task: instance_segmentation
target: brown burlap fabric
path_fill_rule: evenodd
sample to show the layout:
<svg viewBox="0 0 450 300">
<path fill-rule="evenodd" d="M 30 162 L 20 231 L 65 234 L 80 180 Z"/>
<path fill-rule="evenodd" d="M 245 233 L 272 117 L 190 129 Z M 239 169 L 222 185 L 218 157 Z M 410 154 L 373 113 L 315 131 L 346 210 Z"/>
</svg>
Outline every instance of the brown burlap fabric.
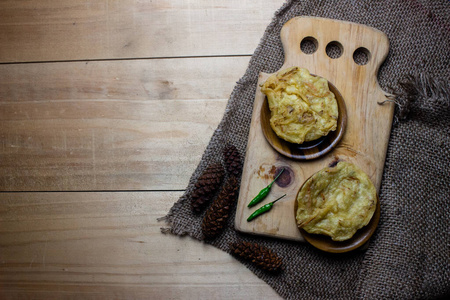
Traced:
<svg viewBox="0 0 450 300">
<path fill-rule="evenodd" d="M 410 1 L 395 0 L 387 1 L 352 1 L 348 0 L 318 1 L 288 1 L 275 15 L 253 56 L 245 74 L 236 85 L 229 100 L 224 117 L 214 134 L 198 167 L 192 177 L 185 193 L 172 208 L 165 219 L 170 228 L 163 231 L 179 235 L 189 235 L 197 239 L 202 239 L 200 224 L 203 216 L 193 216 L 190 206 L 190 196 L 195 181 L 209 163 L 223 161 L 222 151 L 226 143 L 233 143 L 244 156 L 246 147 L 254 97 L 259 71 L 270 73 L 278 71 L 284 60 L 279 34 L 284 23 L 293 17 L 303 15 L 338 19 L 369 25 L 386 33 L 390 41 L 390 52 L 378 75 L 378 79 L 382 88 L 398 94 L 397 116 L 406 118 L 395 123 L 392 129 L 380 194 L 381 204 L 381 219 L 378 229 L 366 251 L 358 251 L 348 254 L 332 255 L 321 252 L 305 244 L 245 235 L 233 230 L 234 215 L 222 235 L 214 241 L 205 241 L 229 253 L 229 243 L 239 240 L 255 241 L 272 249 L 284 258 L 284 271 L 276 275 L 272 275 L 243 262 L 251 270 L 276 290 L 282 297 L 290 299 L 424 299 L 442 297 L 450 293 L 449 209 L 450 191 L 450 114 L 449 101 L 450 6 L 448 0 Z"/>
</svg>

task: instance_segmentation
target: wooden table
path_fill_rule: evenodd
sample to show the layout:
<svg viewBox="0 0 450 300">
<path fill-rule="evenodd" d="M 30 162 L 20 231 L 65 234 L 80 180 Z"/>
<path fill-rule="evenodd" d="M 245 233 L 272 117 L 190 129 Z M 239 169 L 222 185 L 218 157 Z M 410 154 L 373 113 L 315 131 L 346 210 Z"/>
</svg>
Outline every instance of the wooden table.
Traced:
<svg viewBox="0 0 450 300">
<path fill-rule="evenodd" d="M 0 299 L 72 297 L 70 298 L 219 299 L 225 298 L 246 299 L 278 298 L 276 293 L 231 256 L 217 249 L 191 239 L 161 234 L 157 218 L 163 216 L 181 195 L 224 111 L 226 103 L 236 81 L 243 75 L 252 54 L 277 8 L 283 4 L 284 0 L 225 1 L 193 0 L 107 1 L 19 1 L 5 0 L 0 3 Z"/>
</svg>

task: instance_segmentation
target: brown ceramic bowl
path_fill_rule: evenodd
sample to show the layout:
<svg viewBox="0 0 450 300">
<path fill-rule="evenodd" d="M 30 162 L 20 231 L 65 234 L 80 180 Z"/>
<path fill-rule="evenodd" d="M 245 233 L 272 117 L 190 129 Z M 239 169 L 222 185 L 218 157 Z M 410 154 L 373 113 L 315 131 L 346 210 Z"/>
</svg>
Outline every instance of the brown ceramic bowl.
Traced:
<svg viewBox="0 0 450 300">
<path fill-rule="evenodd" d="M 345 241 L 333 241 L 329 236 L 318 234 L 311 234 L 300 228 L 299 229 L 301 234 L 307 242 L 316 248 L 326 252 L 335 253 L 342 253 L 351 251 L 356 249 L 364 245 L 368 241 L 375 231 L 379 222 L 380 216 L 380 202 L 377 194 L 377 200 L 376 209 L 373 216 L 368 225 L 358 230 L 353 236 L 353 237 Z M 294 212 L 294 219 L 297 213 L 298 205 L 297 201 L 298 193 L 295 199 Z M 301 189 L 300 187 L 299 193 Z"/>
<path fill-rule="evenodd" d="M 297 144 L 288 142 L 278 137 L 270 125 L 270 120 L 271 114 L 268 103 L 266 96 L 262 106 L 261 113 L 261 122 L 263 134 L 271 146 L 279 153 L 290 158 L 298 160 L 311 160 L 323 156 L 334 148 L 342 138 L 344 134 L 347 121 L 347 113 L 343 97 L 334 85 L 328 82 L 329 88 L 335 95 L 337 102 L 339 115 L 337 122 L 337 129 L 331 132 L 327 135 L 316 140 L 302 143 L 303 144 Z"/>
</svg>

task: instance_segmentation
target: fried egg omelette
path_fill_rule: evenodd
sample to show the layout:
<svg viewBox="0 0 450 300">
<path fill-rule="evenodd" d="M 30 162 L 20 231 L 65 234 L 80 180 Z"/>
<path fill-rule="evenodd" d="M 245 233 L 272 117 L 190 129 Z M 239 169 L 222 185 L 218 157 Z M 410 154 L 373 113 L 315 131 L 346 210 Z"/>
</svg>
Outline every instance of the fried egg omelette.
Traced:
<svg viewBox="0 0 450 300">
<path fill-rule="evenodd" d="M 309 141 L 315 140 L 337 129 L 338 109 L 337 101 L 334 94 L 329 90 L 328 81 L 322 77 L 316 76 L 312 76 L 307 69 L 295 67 L 292 67 L 277 73 L 269 77 L 261 87 L 261 91 L 267 96 L 269 107 L 271 113 L 270 124 L 277 136 L 289 142 L 299 144 Z"/>
<path fill-rule="evenodd" d="M 375 211 L 377 198 L 375 188 L 367 174 L 353 164 L 345 162 L 339 162 L 336 166 L 325 168 L 316 173 L 306 181 L 299 191 L 297 198 L 297 202 L 298 206 L 296 214 L 297 225 L 308 233 L 317 234 L 323 234 L 329 236 L 335 241 L 344 241 L 349 239 L 355 234 L 357 230 L 367 225 L 370 221 Z"/>
</svg>

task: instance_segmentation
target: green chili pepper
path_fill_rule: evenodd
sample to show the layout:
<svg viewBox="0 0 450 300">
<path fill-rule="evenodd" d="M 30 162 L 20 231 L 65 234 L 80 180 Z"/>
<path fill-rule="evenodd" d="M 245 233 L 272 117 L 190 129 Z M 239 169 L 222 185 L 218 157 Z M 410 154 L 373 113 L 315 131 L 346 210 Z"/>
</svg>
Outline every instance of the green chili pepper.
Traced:
<svg viewBox="0 0 450 300">
<path fill-rule="evenodd" d="M 268 195 L 273 183 L 277 180 L 279 176 L 283 173 L 284 169 L 284 167 L 279 174 L 276 177 L 266 188 L 262 189 L 259 193 L 248 205 L 248 207 L 251 207 L 260 202 Z"/>
<path fill-rule="evenodd" d="M 271 210 L 275 202 L 276 202 L 287 195 L 285 194 L 274 201 L 264 205 L 258 209 L 253 213 L 249 216 L 247 220 L 248 222 L 261 215 Z"/>
</svg>

